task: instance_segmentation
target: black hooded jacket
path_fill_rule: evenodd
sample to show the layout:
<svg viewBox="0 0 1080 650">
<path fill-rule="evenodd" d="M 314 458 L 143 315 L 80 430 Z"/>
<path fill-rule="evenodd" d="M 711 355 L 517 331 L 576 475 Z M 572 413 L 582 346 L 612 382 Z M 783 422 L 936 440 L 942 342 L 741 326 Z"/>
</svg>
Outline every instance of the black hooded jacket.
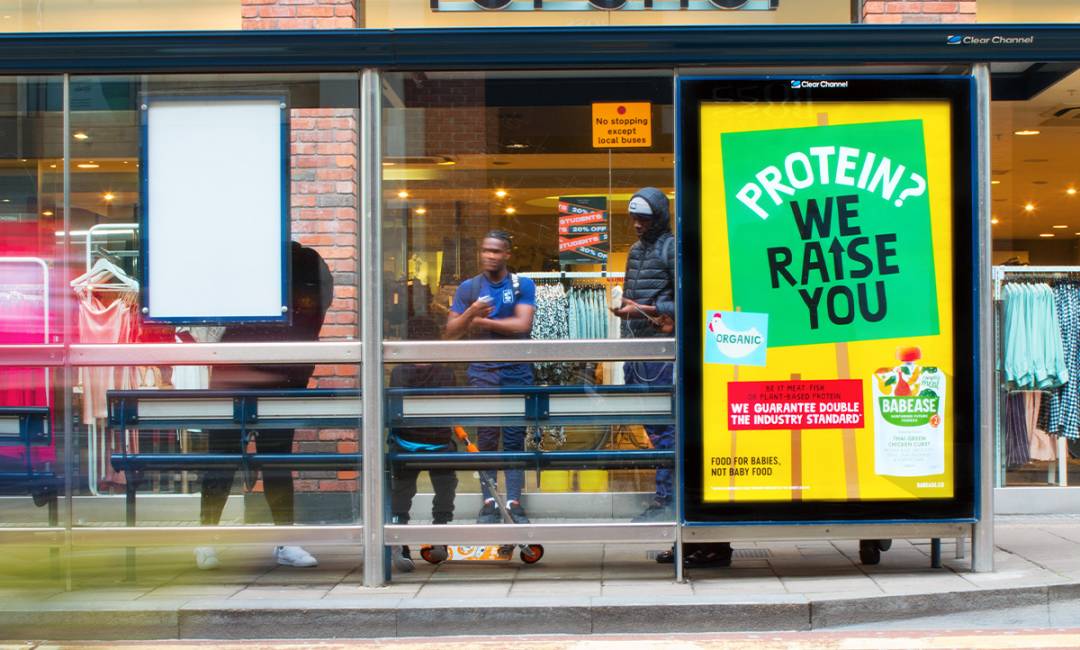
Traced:
<svg viewBox="0 0 1080 650">
<path fill-rule="evenodd" d="M 670 216 L 668 212 L 666 198 L 657 190 L 647 188 L 635 194 L 648 202 L 653 211 L 652 227 L 639 238 L 629 251 L 624 282 L 624 297 L 640 304 L 656 306 L 659 313 L 675 318 L 675 271 L 676 243 L 669 226 Z M 622 338 L 641 338 L 671 336 L 660 332 L 647 318 L 633 318 L 623 321 Z"/>
</svg>

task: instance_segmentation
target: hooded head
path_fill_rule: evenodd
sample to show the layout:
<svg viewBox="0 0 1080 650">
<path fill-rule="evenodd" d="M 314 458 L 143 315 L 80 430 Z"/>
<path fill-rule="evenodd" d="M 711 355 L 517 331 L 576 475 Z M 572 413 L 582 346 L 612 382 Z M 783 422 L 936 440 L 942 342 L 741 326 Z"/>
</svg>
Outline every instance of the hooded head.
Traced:
<svg viewBox="0 0 1080 650">
<path fill-rule="evenodd" d="M 635 220 L 635 229 L 639 237 L 650 239 L 669 229 L 670 214 L 668 198 L 662 191 L 654 187 L 647 187 L 641 189 L 633 195 L 629 203 L 628 209 L 629 215 Z"/>
</svg>

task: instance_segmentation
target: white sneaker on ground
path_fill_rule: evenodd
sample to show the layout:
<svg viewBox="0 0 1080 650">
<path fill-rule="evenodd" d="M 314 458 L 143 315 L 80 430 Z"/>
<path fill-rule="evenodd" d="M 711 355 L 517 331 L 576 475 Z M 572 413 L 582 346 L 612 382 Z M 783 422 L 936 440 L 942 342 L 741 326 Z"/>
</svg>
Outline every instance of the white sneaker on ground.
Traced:
<svg viewBox="0 0 1080 650">
<path fill-rule="evenodd" d="M 216 555 L 214 547 L 198 547 L 194 549 L 197 568 L 201 570 L 208 570 L 217 569 L 220 565 L 219 561 Z"/>
<path fill-rule="evenodd" d="M 314 557 L 301 547 L 297 546 L 277 546 L 274 551 L 274 557 L 279 565 L 298 567 L 314 567 L 318 565 L 318 561 Z"/>
<path fill-rule="evenodd" d="M 404 573 L 408 573 L 413 571 L 415 567 L 414 562 L 411 557 L 410 551 L 408 546 L 393 546 L 391 550 L 391 559 L 393 567 L 398 571 Z"/>
</svg>

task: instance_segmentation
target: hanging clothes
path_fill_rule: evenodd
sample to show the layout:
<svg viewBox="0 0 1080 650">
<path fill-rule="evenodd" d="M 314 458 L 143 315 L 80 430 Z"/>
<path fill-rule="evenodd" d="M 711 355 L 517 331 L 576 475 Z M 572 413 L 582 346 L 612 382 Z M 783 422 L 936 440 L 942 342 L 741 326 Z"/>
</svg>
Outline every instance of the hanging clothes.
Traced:
<svg viewBox="0 0 1080 650">
<path fill-rule="evenodd" d="M 1064 385 L 1069 379 L 1054 293 L 1047 284 L 1010 284 L 1003 287 L 1005 356 L 1003 368 L 1006 379 L 1010 387 L 1020 389 L 1046 389 Z"/>
<path fill-rule="evenodd" d="M 1025 410 L 1025 395 L 1020 392 L 1014 392 L 1007 395 L 1005 401 L 1005 441 L 1006 463 L 1008 467 L 1016 467 L 1024 465 L 1030 462 L 1030 445 L 1027 428 L 1028 422 Z"/>
<path fill-rule="evenodd" d="M 80 343 L 116 344 L 121 343 L 134 343 L 136 339 L 135 303 L 133 297 L 125 295 L 116 298 L 106 305 L 91 292 L 86 292 L 79 296 L 78 331 Z M 125 367 L 84 367 L 79 369 L 79 380 L 83 393 L 83 403 L 82 416 L 85 423 L 107 417 L 106 391 L 114 389 L 131 389 L 136 383 L 132 371 Z"/>
<path fill-rule="evenodd" d="M 1050 461 L 1056 460 L 1057 456 L 1055 444 L 1050 436 L 1039 425 L 1040 413 L 1043 400 L 1043 393 L 1038 391 L 1030 391 L 1025 393 L 1025 411 L 1029 445 L 1029 456 L 1031 460 Z"/>
<path fill-rule="evenodd" d="M 1061 326 L 1063 347 L 1066 367 L 1070 378 L 1075 378 L 1052 392 L 1049 401 L 1049 412 L 1046 427 L 1048 433 L 1072 439 L 1080 439 L 1080 380 L 1080 310 L 1080 284 L 1073 282 L 1062 282 L 1056 284 L 1053 290 L 1058 319 Z"/>
<path fill-rule="evenodd" d="M 565 340 L 571 338 L 571 310 L 570 301 L 562 284 L 556 283 L 550 284 L 541 282 L 536 285 L 536 306 L 531 334 L 532 340 Z M 544 362 L 534 364 L 534 379 L 537 384 L 564 385 L 571 383 L 578 373 L 575 364 L 566 362 Z"/>
</svg>

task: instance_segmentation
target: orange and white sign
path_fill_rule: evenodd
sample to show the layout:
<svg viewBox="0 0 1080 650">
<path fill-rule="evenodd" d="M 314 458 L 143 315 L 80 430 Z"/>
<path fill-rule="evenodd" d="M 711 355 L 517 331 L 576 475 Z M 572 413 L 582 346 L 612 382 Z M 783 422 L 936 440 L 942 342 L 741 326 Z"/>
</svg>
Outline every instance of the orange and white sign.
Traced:
<svg viewBox="0 0 1080 650">
<path fill-rule="evenodd" d="M 621 101 L 612 103 L 592 103 L 593 148 L 627 148 L 652 146 L 652 122 L 651 103 L 645 102 L 626 103 Z"/>
</svg>

